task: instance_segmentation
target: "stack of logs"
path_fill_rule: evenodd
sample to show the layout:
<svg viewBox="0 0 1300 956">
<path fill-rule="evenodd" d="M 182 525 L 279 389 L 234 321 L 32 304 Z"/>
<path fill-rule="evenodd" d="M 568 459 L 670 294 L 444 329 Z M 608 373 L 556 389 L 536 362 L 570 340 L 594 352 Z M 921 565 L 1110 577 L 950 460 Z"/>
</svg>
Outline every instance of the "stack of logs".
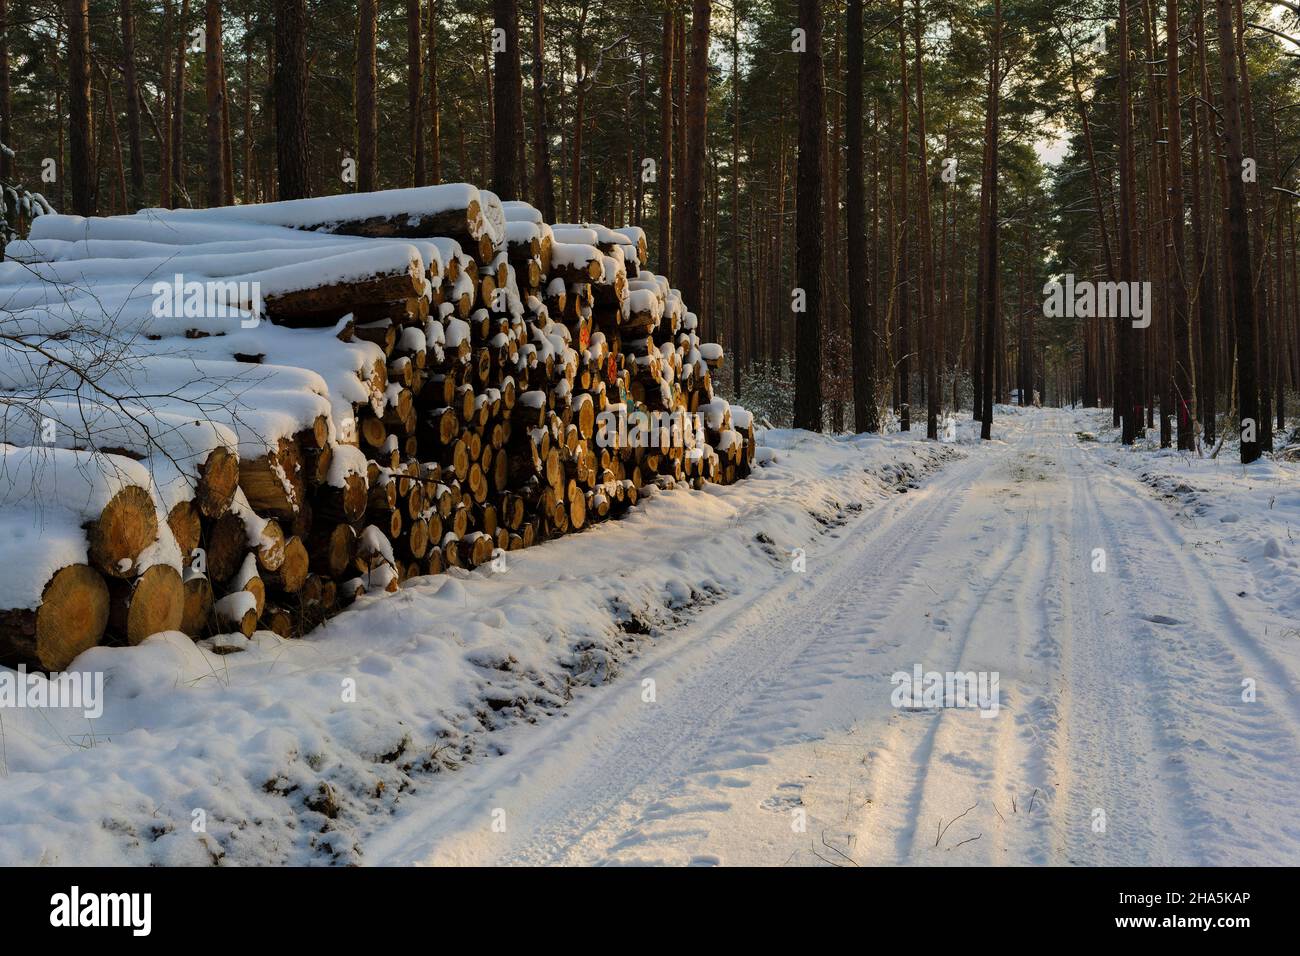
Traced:
<svg viewBox="0 0 1300 956">
<path fill-rule="evenodd" d="M 647 271 L 644 233 L 592 224 L 547 226 L 533 208 L 468 188 L 469 201 L 448 211 L 315 222 L 310 199 L 264 207 L 294 207 L 289 226 L 360 238 L 340 250 L 408 242 L 418 255 L 410 269 L 397 268 L 356 280 L 268 295 L 264 312 L 278 327 L 333 329 L 335 349 L 367 343 L 348 387 L 365 397 L 341 406 L 336 382 L 315 416 L 292 434 L 262 434 L 252 443 L 243 431 L 290 391 L 310 395 L 313 356 L 235 352 L 225 360 L 276 373 L 239 395 L 247 415 L 196 423 L 193 413 L 140 402 L 140 415 L 102 440 L 40 451 L 62 468 L 113 462 L 114 483 L 75 514 L 87 542 L 85 561 L 51 561 L 43 592 L 0 612 L 0 661 L 57 669 L 99 641 L 133 644 L 160 630 L 180 630 L 197 639 L 264 628 L 286 637 L 301 635 L 364 593 L 394 591 L 410 577 L 487 564 L 500 555 L 618 516 L 636 503 L 644 488 L 733 482 L 750 473 L 756 448 L 752 416 L 714 395 L 711 373 L 722 364 L 722 348 L 698 341 L 696 319 L 664 278 Z M 32 457 L 34 432 L 6 428 L 0 454 Z M 198 366 L 214 365 L 213 332 L 186 330 L 187 340 L 204 346 Z M 156 484 L 156 465 L 164 458 L 183 473 L 166 494 Z M 21 504 L 13 488 L 0 491 L 0 521 Z M 163 339 L 156 363 L 177 362 L 175 339 Z M 84 421 L 86 397 L 62 409 L 66 418 Z M 194 221 L 219 223 L 224 210 L 207 210 Z M 33 242 L 33 258 L 55 247 Z M 608 428 L 620 407 L 625 427 Z M 671 427 L 646 431 L 649 420 Z"/>
</svg>

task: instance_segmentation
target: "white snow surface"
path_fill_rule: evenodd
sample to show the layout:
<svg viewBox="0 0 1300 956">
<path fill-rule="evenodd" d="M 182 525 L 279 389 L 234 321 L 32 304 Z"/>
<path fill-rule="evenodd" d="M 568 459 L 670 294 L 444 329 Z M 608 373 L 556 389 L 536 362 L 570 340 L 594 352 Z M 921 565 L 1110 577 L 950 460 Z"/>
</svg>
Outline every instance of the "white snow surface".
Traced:
<svg viewBox="0 0 1300 956">
<path fill-rule="evenodd" d="M 246 651 L 219 656 L 174 632 L 131 649 L 92 648 L 72 666 L 106 673 L 105 714 L 90 723 L 79 712 L 4 709 L 0 775 L 0 864 L 62 863 L 675 864 L 1285 864 L 1300 850 L 1299 545 L 1300 465 L 1268 461 L 1251 466 L 1117 447 L 1098 413 L 998 408 L 993 442 L 973 443 L 965 421 L 941 444 L 899 434 L 837 438 L 768 430 L 754 477 L 731 487 L 660 491 L 624 518 L 466 571 L 413 580 L 388 599 L 369 598 L 297 642 L 258 632 Z M 924 670 L 999 672 L 1000 710 L 991 720 L 968 708 L 895 709 L 890 674 Z M 1106 549 L 1107 570 L 1094 573 L 1094 548 Z M 206 833 L 192 831 L 193 811 L 205 811 Z M 1243 701 L 1242 680 L 1255 681 L 1256 699 Z"/>
</svg>

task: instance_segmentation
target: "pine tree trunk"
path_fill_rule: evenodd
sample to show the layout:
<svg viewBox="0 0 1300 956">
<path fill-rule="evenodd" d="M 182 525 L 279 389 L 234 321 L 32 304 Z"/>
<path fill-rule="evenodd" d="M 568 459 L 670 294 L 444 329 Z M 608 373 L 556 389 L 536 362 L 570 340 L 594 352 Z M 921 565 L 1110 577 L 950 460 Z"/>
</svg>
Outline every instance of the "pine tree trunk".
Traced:
<svg viewBox="0 0 1300 956">
<path fill-rule="evenodd" d="M 517 149 L 522 136 L 522 130 L 517 128 L 521 68 L 517 0 L 493 0 L 494 22 L 494 155 L 492 189 L 504 201 L 519 199 L 520 186 Z"/>
<path fill-rule="evenodd" d="M 535 130 L 534 153 L 535 175 L 534 192 L 536 201 L 547 223 L 556 221 L 554 181 L 549 156 L 549 135 L 544 73 L 544 0 L 533 0 L 533 52 L 532 75 L 534 98 L 534 118 Z"/>
<path fill-rule="evenodd" d="M 732 68 L 731 73 L 732 95 L 731 204 L 731 339 L 732 393 L 738 395 L 741 387 L 741 369 L 744 362 L 740 299 L 741 301 L 740 261 L 742 253 L 742 242 L 740 232 L 739 174 L 740 138 L 739 12 L 733 0 L 732 19 Z"/>
<path fill-rule="evenodd" d="M 1177 442 L 1179 450 L 1192 450 L 1194 446 L 1194 425 L 1192 420 L 1190 312 L 1186 273 L 1187 262 L 1184 233 L 1185 222 L 1182 159 L 1178 41 L 1179 29 L 1177 0 L 1167 0 L 1167 39 L 1168 183 L 1171 265 L 1169 278 L 1172 289 L 1171 311 L 1173 322 L 1172 382 L 1176 412 Z"/>
<path fill-rule="evenodd" d="M 1247 186 L 1248 218 L 1252 255 L 1252 277 L 1255 305 L 1255 351 L 1254 360 L 1259 378 L 1259 415 L 1257 428 L 1260 452 L 1272 451 L 1272 396 L 1268 381 L 1269 360 L 1266 355 L 1271 352 L 1269 310 L 1271 298 L 1268 242 L 1265 237 L 1265 203 L 1257 173 Z M 1257 144 L 1250 75 L 1245 52 L 1245 26 L 1241 0 L 1234 0 L 1233 5 L 1236 39 L 1235 45 L 1239 74 L 1239 96 L 1243 127 L 1243 155 L 1260 160 L 1262 151 Z"/>
<path fill-rule="evenodd" d="M 131 0 L 120 0 L 120 11 L 123 51 L 123 82 L 125 87 L 127 118 L 127 133 L 130 162 L 130 188 L 128 208 L 134 210 L 144 205 L 144 171 L 141 135 L 139 90 L 137 85 L 135 59 L 135 30 Z"/>
<path fill-rule="evenodd" d="M 172 100 L 170 161 L 171 165 L 171 203 L 178 207 L 183 200 L 187 205 L 191 205 L 185 184 L 184 149 L 186 65 L 189 37 L 187 29 L 190 18 L 189 0 L 182 0 L 176 32 L 177 42 L 174 86 Z"/>
<path fill-rule="evenodd" d="M 678 207 L 674 212 L 672 261 L 674 270 L 670 275 L 673 284 L 680 286 L 683 257 L 682 251 L 683 237 L 681 206 L 689 188 L 688 179 L 686 113 L 687 91 L 687 53 L 685 13 L 680 11 L 675 15 L 673 120 L 674 170 L 674 201 Z"/>
<path fill-rule="evenodd" d="M 89 216 L 95 215 L 94 192 L 94 177 L 91 158 L 91 132 L 89 18 L 88 0 L 65 0 L 65 13 L 68 29 L 68 52 L 69 168 L 68 175 L 72 197 L 72 210 L 76 215 Z"/>
<path fill-rule="evenodd" d="M 1197 416 L 1202 424 L 1204 444 L 1213 445 L 1216 438 L 1217 364 L 1217 292 L 1213 228 L 1207 229 L 1204 219 L 1209 200 L 1213 197 L 1214 187 L 1211 174 L 1216 162 L 1210 145 L 1213 137 L 1211 129 L 1212 115 L 1206 103 L 1211 102 L 1206 60 L 1203 4 L 1196 3 L 1196 68 L 1201 90 L 1201 100 L 1192 105 L 1192 157 L 1194 173 L 1192 181 L 1193 262 L 1197 279 L 1197 316 L 1199 327 L 1200 354 Z M 1204 147 L 1201 146 L 1202 128 L 1206 129 Z"/>
<path fill-rule="evenodd" d="M 847 276 L 851 334 L 854 416 L 854 429 L 858 432 L 875 432 L 879 430 L 878 413 L 875 404 L 875 373 L 872 336 L 873 310 L 868 278 L 865 218 L 863 116 L 864 81 L 863 72 L 863 0 L 847 0 L 847 50 L 848 64 L 846 94 L 847 200 Z"/>
<path fill-rule="evenodd" d="M 12 113 L 9 71 L 8 22 L 7 0 L 0 0 L 0 142 L 11 149 L 15 148 L 12 136 Z M 0 150 L 0 180 L 8 182 L 14 178 L 13 162 L 8 152 Z"/>
<path fill-rule="evenodd" d="M 223 161 L 222 165 L 223 205 L 234 205 L 234 169 L 232 136 L 229 109 L 230 103 L 224 56 L 220 62 L 221 120 L 221 130 Z"/>
<path fill-rule="evenodd" d="M 995 0 L 995 20 L 990 72 L 987 135 L 987 147 L 989 158 L 988 183 L 988 209 L 985 226 L 985 300 L 982 304 L 983 314 L 983 355 L 981 413 L 981 440 L 990 440 L 993 411 L 994 360 L 998 345 L 996 332 L 1000 321 L 1000 288 L 998 234 L 998 195 L 999 159 L 998 152 L 1001 67 L 1001 31 L 1002 25 L 1001 0 Z"/>
<path fill-rule="evenodd" d="M 804 293 L 804 311 L 794 313 L 796 349 L 794 427 L 820 432 L 822 425 L 821 359 L 823 225 L 822 220 L 822 167 L 824 155 L 825 119 L 822 44 L 822 13 L 819 0 L 798 0 L 798 23 L 804 34 L 806 49 L 798 54 L 799 141 L 796 192 L 796 266 L 798 286 Z"/>
<path fill-rule="evenodd" d="M 689 87 L 686 105 L 686 150 L 685 189 L 682 206 L 682 255 L 678 273 L 683 299 L 699 308 L 697 334 L 704 335 L 711 319 L 703 299 L 703 218 L 707 138 L 708 56 L 711 9 L 711 0 L 693 0 L 692 13 Z"/>
<path fill-rule="evenodd" d="M 282 200 L 305 198 L 310 194 L 308 167 L 306 33 L 308 24 L 305 0 L 275 0 L 274 15 L 275 53 L 274 92 L 278 198 Z"/>
<path fill-rule="evenodd" d="M 424 133 L 423 70 L 421 43 L 422 39 L 422 13 L 421 0 L 407 0 L 407 47 L 408 73 L 407 77 L 409 145 L 411 158 L 411 184 L 418 187 L 426 184 L 426 167 Z"/>
<path fill-rule="evenodd" d="M 1133 222 L 1135 215 L 1135 187 L 1132 148 L 1128 0 L 1119 0 L 1118 22 L 1120 57 L 1118 89 L 1119 131 L 1118 147 L 1120 152 L 1119 281 L 1130 282 L 1138 279 L 1133 246 Z M 1119 378 L 1119 401 L 1122 426 L 1122 442 L 1130 446 L 1136 439 L 1142 416 L 1138 395 L 1137 345 L 1130 320 L 1123 317 L 1116 317 Z"/>
<path fill-rule="evenodd" d="M 355 94 L 355 104 L 357 135 L 357 192 L 371 192 L 377 188 L 377 150 L 378 122 L 376 92 L 377 79 L 376 62 L 377 0 L 359 0 Z"/>
<path fill-rule="evenodd" d="M 1226 159 L 1226 181 L 1228 196 L 1228 255 L 1236 336 L 1239 434 L 1241 438 L 1240 459 L 1244 465 L 1260 458 L 1260 409 L 1256 359 L 1254 287 L 1246 193 L 1242 179 L 1243 159 L 1241 105 L 1231 6 L 1231 0 L 1215 0 L 1222 89 L 1222 113 Z"/>
<path fill-rule="evenodd" d="M 657 268 L 661 275 L 667 276 L 671 275 L 672 255 L 673 148 L 673 69 L 674 61 L 675 17 L 670 7 L 666 5 L 662 25 L 660 85 L 661 168 L 658 172 L 658 216 L 659 236 Z"/>
<path fill-rule="evenodd" d="M 225 157 L 222 113 L 225 95 L 221 72 L 222 56 L 221 0 L 205 0 L 205 83 L 207 150 L 206 163 L 206 202 L 209 207 L 222 206 L 224 199 L 224 177 L 223 162 Z"/>
<path fill-rule="evenodd" d="M 938 439 L 937 425 L 940 408 L 940 391 L 938 383 L 938 357 L 935 351 L 937 337 L 935 333 L 937 322 L 934 299 L 934 271 L 931 218 L 925 100 L 924 95 L 924 62 L 922 42 L 922 0 L 916 0 L 914 26 L 919 172 L 918 177 L 920 263 L 920 304 L 919 329 L 924 337 L 927 410 L 927 438 Z"/>
<path fill-rule="evenodd" d="M 899 354 L 897 359 L 900 427 L 901 431 L 911 431 L 911 353 L 912 349 L 910 321 L 911 265 L 910 259 L 909 156 L 908 147 L 910 138 L 909 101 L 906 30 L 904 0 L 898 1 L 897 36 L 899 51 L 900 102 L 899 169 L 900 176 L 899 197 L 898 279 L 895 287 L 898 300 L 898 330 Z"/>
<path fill-rule="evenodd" d="M 159 180 L 159 205 L 165 208 L 172 207 L 171 158 L 173 93 L 174 85 L 171 39 L 176 27 L 174 7 L 171 0 L 164 0 L 163 7 L 161 82 L 162 100 L 162 125 L 160 141 Z"/>
<path fill-rule="evenodd" d="M 242 158 L 243 203 L 251 203 L 256 192 L 255 173 L 252 145 L 253 137 L 252 90 L 252 49 L 253 39 L 251 14 L 244 17 L 244 52 L 243 81 Z"/>
<path fill-rule="evenodd" d="M 427 36 L 429 111 L 428 123 L 429 131 L 429 171 L 428 182 L 432 184 L 442 183 L 440 105 L 437 34 L 439 11 L 439 0 L 430 0 Z"/>
</svg>

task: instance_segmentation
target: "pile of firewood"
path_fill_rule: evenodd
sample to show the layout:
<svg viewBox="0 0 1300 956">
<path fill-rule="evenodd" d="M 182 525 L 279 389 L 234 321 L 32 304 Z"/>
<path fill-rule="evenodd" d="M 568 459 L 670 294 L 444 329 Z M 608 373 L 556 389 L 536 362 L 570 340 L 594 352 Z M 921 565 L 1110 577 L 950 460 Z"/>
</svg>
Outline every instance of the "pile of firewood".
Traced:
<svg viewBox="0 0 1300 956">
<path fill-rule="evenodd" d="M 665 279 L 646 270 L 646 241 L 640 228 L 545 224 L 534 208 L 461 184 L 208 210 L 154 210 L 110 219 L 44 216 L 0 267 L 0 294 L 11 304 L 13 334 L 40 347 L 1 349 L 0 521 L 23 527 L 27 572 L 0 595 L 0 661 L 57 669 L 100 640 L 134 644 L 161 630 L 180 630 L 197 639 L 264 628 L 286 637 L 300 635 L 364 593 L 395 590 L 410 577 L 488 564 L 499 555 L 617 516 L 636 503 L 646 485 L 729 483 L 749 474 L 756 450 L 752 416 L 713 394 L 711 375 L 724 358 L 720 346 L 698 341 L 695 318 Z"/>
</svg>

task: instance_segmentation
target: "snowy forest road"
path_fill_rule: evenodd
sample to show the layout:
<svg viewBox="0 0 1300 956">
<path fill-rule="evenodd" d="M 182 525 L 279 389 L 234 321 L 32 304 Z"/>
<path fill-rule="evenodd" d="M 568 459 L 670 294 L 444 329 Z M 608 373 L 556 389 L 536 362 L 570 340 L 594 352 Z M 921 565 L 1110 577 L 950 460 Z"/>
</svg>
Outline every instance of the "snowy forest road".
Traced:
<svg viewBox="0 0 1300 956">
<path fill-rule="evenodd" d="M 1129 475 L 1108 465 L 1104 445 L 1079 441 L 1071 414 L 1047 410 L 1022 415 L 1005 440 L 975 448 L 914 491 L 893 497 L 832 532 L 807 557 L 807 570 L 748 600 L 722 602 L 640 658 L 617 680 L 584 696 L 563 715 L 511 733 L 508 751 L 414 797 L 365 843 L 370 863 L 595 864 L 1265 864 L 1292 861 L 1300 842 L 1300 713 L 1287 669 L 1258 639 L 1259 627 L 1193 552 L 1167 507 Z M 892 674 L 925 671 L 998 675 L 996 714 L 967 707 L 894 707 Z M 1245 679 L 1255 681 L 1257 699 L 1242 700 Z"/>
</svg>

